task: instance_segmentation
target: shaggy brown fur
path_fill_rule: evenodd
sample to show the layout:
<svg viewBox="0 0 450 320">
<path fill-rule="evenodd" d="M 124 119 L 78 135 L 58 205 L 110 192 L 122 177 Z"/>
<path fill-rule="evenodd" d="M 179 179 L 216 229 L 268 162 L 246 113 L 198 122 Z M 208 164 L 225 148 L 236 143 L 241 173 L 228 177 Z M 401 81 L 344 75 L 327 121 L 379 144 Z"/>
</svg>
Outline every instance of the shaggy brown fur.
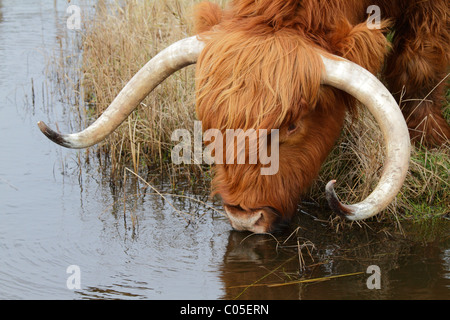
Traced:
<svg viewBox="0 0 450 320">
<path fill-rule="evenodd" d="M 450 139 L 450 128 L 442 114 L 442 105 L 445 100 L 445 88 L 448 80 L 450 53 L 450 1 L 443 1 L 399 1 L 402 5 L 401 13 L 396 17 L 394 26 L 395 34 L 392 53 L 388 58 L 385 70 L 385 77 L 389 88 L 394 95 L 401 103 L 402 110 L 410 130 L 412 140 L 428 146 L 440 145 Z"/>
<path fill-rule="evenodd" d="M 448 26 L 449 8 L 446 0 L 417 1 L 306 0 L 232 0 L 226 10 L 222 11 L 217 5 L 202 3 L 196 8 L 196 30 L 207 44 L 197 63 L 197 114 L 206 130 L 212 128 L 221 129 L 280 129 L 280 169 L 278 174 L 271 176 L 260 176 L 260 165 L 217 165 L 213 190 L 221 195 L 225 203 L 245 212 L 268 206 L 280 215 L 280 221 L 288 220 L 295 212 L 301 195 L 313 181 L 341 131 L 346 111 L 355 109 L 355 100 L 337 89 L 319 85 L 323 66 L 316 49 L 345 57 L 376 74 L 380 73 L 387 57 L 385 77 L 388 85 L 395 95 L 403 91 L 404 114 L 415 140 L 424 135 L 422 141 L 428 144 L 441 144 L 450 137 L 450 130 L 440 111 L 444 83 L 432 90 L 446 75 L 449 55 L 449 30 Z M 380 6 L 384 20 L 380 30 L 368 30 L 366 8 L 373 3 Z M 384 34 L 391 24 L 396 32 L 392 52 L 388 56 L 389 46 Z M 426 101 L 416 102 L 430 93 Z"/>
</svg>

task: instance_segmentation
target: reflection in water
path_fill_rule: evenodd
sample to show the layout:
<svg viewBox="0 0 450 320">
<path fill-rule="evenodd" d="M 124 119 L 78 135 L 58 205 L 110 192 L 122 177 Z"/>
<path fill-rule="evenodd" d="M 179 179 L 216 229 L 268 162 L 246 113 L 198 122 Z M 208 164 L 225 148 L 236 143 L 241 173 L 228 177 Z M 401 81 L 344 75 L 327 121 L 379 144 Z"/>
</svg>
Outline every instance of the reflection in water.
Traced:
<svg viewBox="0 0 450 320">
<path fill-rule="evenodd" d="M 302 227 L 302 231 L 287 235 L 278 239 L 262 236 L 253 236 L 235 232 L 231 232 L 222 269 L 222 278 L 225 284 L 226 292 L 225 299 L 256 299 L 449 299 L 448 261 L 439 257 L 449 245 L 448 232 L 449 223 L 444 223 L 435 229 L 431 239 L 421 238 L 423 242 L 410 240 L 392 230 L 386 235 L 387 229 L 377 223 L 362 227 L 353 227 L 344 234 L 331 231 L 329 227 L 307 217 L 301 217 L 299 222 Z M 368 290 L 367 281 L 371 274 L 366 273 L 370 265 L 379 266 L 381 273 L 381 290 Z M 314 245 L 299 251 L 306 239 Z M 443 243 L 438 240 L 442 235 L 448 239 Z M 414 231 L 416 236 L 424 229 Z"/>
<path fill-rule="evenodd" d="M 204 185 L 193 188 L 180 182 L 178 186 L 184 197 L 168 195 L 163 198 L 138 179 L 129 176 L 124 185 L 112 183 L 107 170 L 102 170 L 94 153 L 68 151 L 54 145 L 41 135 L 35 124 L 39 119 L 58 123 L 61 131 L 74 131 L 71 107 L 78 99 L 68 100 L 64 91 L 76 88 L 80 77 L 75 67 L 71 74 L 61 74 L 49 66 L 49 56 L 61 63 L 74 67 L 78 64 L 77 35 L 65 29 L 66 2 L 31 0 L 24 2 L 0 0 L 0 248 L 0 298 L 47 299 L 214 299 L 218 298 L 267 299 L 408 298 L 448 298 L 450 267 L 448 221 L 412 230 L 407 234 L 427 233 L 426 237 L 407 240 L 391 229 L 390 234 L 377 223 L 361 228 L 356 225 L 336 233 L 327 224 L 305 215 L 298 219 L 301 229 L 276 236 L 255 236 L 231 231 L 227 220 L 205 205 L 216 205 L 208 200 Z M 382 290 L 370 291 L 365 286 L 366 275 L 351 276 L 328 281 L 273 287 L 292 281 L 327 277 L 365 271 L 370 264 L 380 265 L 382 275 Z M 81 289 L 72 291 L 66 287 L 68 265 L 78 265 L 81 270 Z M 173 192 L 169 181 L 151 173 L 146 179 L 163 194 Z M 184 196 L 195 198 L 203 202 L 195 201 Z M 298 247 L 303 245 L 300 257 Z"/>
</svg>

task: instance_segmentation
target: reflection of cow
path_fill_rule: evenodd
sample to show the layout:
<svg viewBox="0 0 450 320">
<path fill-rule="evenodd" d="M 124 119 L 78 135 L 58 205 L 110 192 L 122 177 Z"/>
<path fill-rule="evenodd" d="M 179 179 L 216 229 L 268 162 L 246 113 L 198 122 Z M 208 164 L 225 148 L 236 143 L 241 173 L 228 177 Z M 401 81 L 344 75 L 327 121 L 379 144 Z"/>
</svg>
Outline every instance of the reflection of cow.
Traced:
<svg viewBox="0 0 450 320">
<path fill-rule="evenodd" d="M 374 223 L 369 227 L 348 228 L 346 233 L 329 232 L 329 226 L 320 224 L 306 216 L 294 217 L 293 225 L 301 224 L 302 228 L 298 235 L 292 233 L 286 242 L 287 235 L 277 235 L 277 239 L 264 235 L 249 235 L 245 233 L 231 231 L 221 271 L 221 277 L 225 290 L 223 298 L 228 299 L 259 300 L 294 299 L 310 300 L 345 299 L 435 299 L 447 293 L 445 276 L 449 263 L 444 250 L 438 242 L 410 237 L 406 239 L 404 234 L 400 235 L 392 228 L 388 236 L 382 230 L 386 231 L 385 226 Z M 370 290 L 366 284 L 376 282 L 370 278 L 374 273 L 370 271 L 370 266 L 376 266 L 380 268 L 379 290 Z M 304 269 L 300 268 L 298 244 L 313 243 L 315 247 L 302 248 L 302 253 Z M 297 281 L 314 279 L 318 281 L 284 285 L 279 285 Z M 414 234 L 422 233 L 429 235 L 429 231 L 413 229 Z M 341 276 L 325 282 L 316 279 Z M 432 239 L 439 236 L 433 233 Z"/>
<path fill-rule="evenodd" d="M 196 9 L 196 25 L 199 36 L 180 41 L 156 56 L 131 80 L 101 117 L 90 127 L 78 134 L 59 135 L 40 122 L 40 129 L 52 140 L 66 147 L 85 148 L 101 141 L 121 124 L 135 108 L 157 85 L 174 72 L 197 61 L 197 114 L 206 129 L 279 129 L 280 172 L 267 176 L 259 174 L 262 164 L 217 165 L 214 183 L 215 192 L 221 195 L 228 216 L 235 229 L 257 232 L 269 232 L 288 222 L 295 212 L 301 195 L 317 175 L 322 163 L 330 151 L 342 127 L 346 110 L 354 111 L 356 99 L 366 105 L 379 124 L 384 136 L 387 150 L 386 166 L 378 186 L 368 198 L 355 205 L 343 205 L 338 201 L 333 189 L 334 180 L 327 187 L 327 198 L 334 211 L 355 220 L 368 218 L 380 212 L 395 198 L 406 176 L 409 158 L 409 132 L 416 141 L 423 133 L 426 144 L 442 144 L 450 135 L 450 130 L 442 115 L 439 104 L 443 97 L 444 79 L 448 63 L 450 38 L 448 27 L 449 8 L 448 1 L 390 0 L 233 0 L 227 10 L 222 11 L 215 5 L 203 3 Z M 394 29 L 393 52 L 387 57 L 384 77 L 392 92 L 398 96 L 404 88 L 404 118 L 392 96 L 370 72 L 377 73 L 385 61 L 388 45 L 383 33 L 390 23 Z M 378 5 L 385 20 L 381 21 L 379 29 L 370 29 L 365 21 L 368 5 Z M 416 100 L 426 96 L 425 101 Z"/>
</svg>

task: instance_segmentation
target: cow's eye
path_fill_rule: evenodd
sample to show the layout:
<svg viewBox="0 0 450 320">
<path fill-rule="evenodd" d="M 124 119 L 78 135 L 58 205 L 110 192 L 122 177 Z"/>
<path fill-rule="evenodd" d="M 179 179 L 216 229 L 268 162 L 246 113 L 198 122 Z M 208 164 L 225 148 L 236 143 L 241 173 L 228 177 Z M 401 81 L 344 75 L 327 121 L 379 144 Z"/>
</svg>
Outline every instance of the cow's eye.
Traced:
<svg viewBox="0 0 450 320">
<path fill-rule="evenodd" d="M 293 124 L 290 124 L 288 128 L 288 134 L 292 134 L 297 130 L 297 126 L 294 122 Z"/>
</svg>

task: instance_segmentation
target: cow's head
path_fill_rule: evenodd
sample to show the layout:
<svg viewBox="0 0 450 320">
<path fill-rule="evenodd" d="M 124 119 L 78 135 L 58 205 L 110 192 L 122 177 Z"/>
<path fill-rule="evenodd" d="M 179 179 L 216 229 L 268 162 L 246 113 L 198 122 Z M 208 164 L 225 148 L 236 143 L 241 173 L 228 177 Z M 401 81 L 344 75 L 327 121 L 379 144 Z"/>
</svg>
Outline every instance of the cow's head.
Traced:
<svg viewBox="0 0 450 320">
<path fill-rule="evenodd" d="M 234 150 L 237 155 L 239 147 L 236 138 L 236 150 L 225 145 L 222 164 L 216 164 L 213 185 L 215 193 L 221 195 L 226 213 L 235 229 L 257 232 L 273 231 L 290 220 L 296 211 L 302 192 L 305 192 L 317 174 L 341 130 L 348 98 L 345 94 L 333 88 L 321 86 L 323 63 L 319 53 L 294 32 L 287 29 L 274 32 L 268 27 L 264 30 L 244 30 L 227 26 L 202 35 L 206 45 L 198 60 L 196 77 L 197 99 L 197 114 L 203 125 L 204 130 L 217 129 L 224 133 L 226 142 L 231 141 L 227 134 L 228 129 L 240 130 L 244 132 L 266 130 L 267 134 L 278 129 L 278 146 L 271 146 L 272 139 L 267 139 L 268 147 L 276 153 L 277 169 L 268 174 L 263 174 L 261 161 L 251 164 L 248 153 L 245 164 L 240 164 L 227 153 Z M 249 143 L 260 143 L 252 138 L 245 147 L 245 152 L 250 153 Z"/>
<path fill-rule="evenodd" d="M 334 180 L 327 185 L 327 198 L 333 210 L 353 220 L 363 219 L 373 216 L 386 207 L 396 196 L 405 179 L 409 160 L 409 135 L 404 119 L 394 99 L 387 90 L 371 73 L 348 61 L 334 56 L 321 50 L 288 28 L 279 28 L 276 23 L 253 23 L 246 26 L 246 19 L 233 20 L 224 18 L 217 7 L 203 8 L 214 13 L 208 19 L 200 18 L 200 36 L 184 39 L 171 46 L 152 59 L 127 85 L 100 118 L 87 129 L 77 134 L 61 135 L 48 128 L 44 123 L 40 122 L 39 127 L 50 139 L 66 147 L 75 148 L 86 148 L 101 141 L 118 127 L 147 95 L 160 83 L 174 72 L 190 64 L 197 63 L 197 113 L 204 130 L 216 129 L 223 133 L 225 141 L 227 129 L 265 131 L 278 130 L 277 147 L 270 144 L 269 133 L 266 139 L 269 151 L 278 150 L 278 169 L 271 174 L 262 174 L 261 169 L 267 165 L 260 162 L 239 164 L 226 161 L 228 148 L 214 155 L 225 160 L 215 168 L 214 191 L 222 197 L 227 215 L 234 229 L 259 233 L 272 232 L 289 221 L 295 212 L 302 193 L 309 187 L 331 149 L 342 128 L 346 108 L 352 96 L 367 106 L 380 125 L 387 147 L 386 167 L 378 186 L 370 196 L 362 202 L 355 205 L 344 205 L 339 202 L 333 188 Z"/>
</svg>

